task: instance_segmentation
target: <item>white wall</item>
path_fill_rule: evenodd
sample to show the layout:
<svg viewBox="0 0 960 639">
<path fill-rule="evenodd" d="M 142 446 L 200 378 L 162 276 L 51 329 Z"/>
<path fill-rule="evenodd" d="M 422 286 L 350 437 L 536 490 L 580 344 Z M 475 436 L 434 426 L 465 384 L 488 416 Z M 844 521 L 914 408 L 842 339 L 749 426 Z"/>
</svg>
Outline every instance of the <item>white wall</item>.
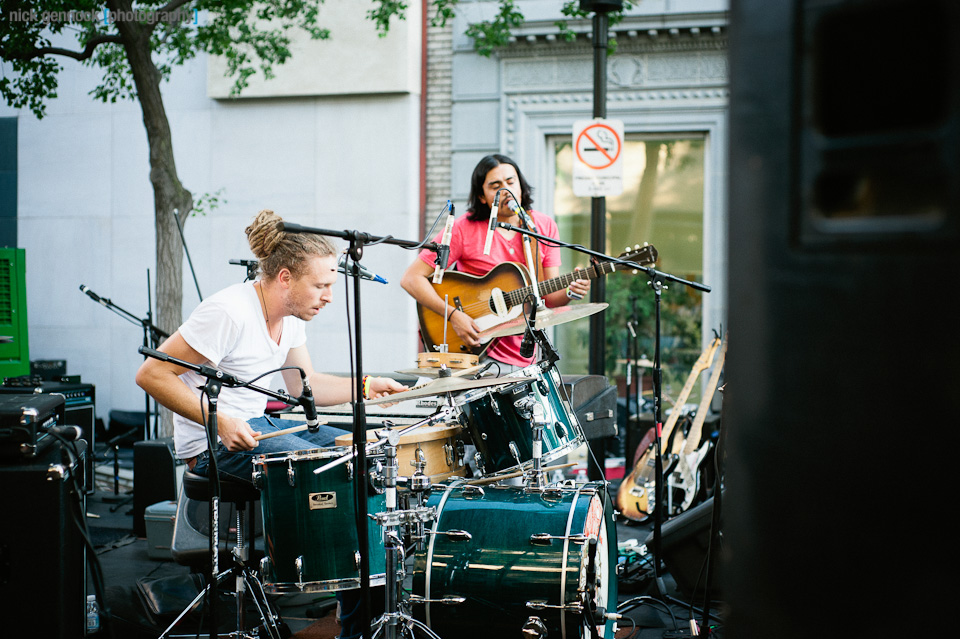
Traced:
<svg viewBox="0 0 960 639">
<path fill-rule="evenodd" d="M 136 351 L 144 339 L 141 327 L 99 305 L 78 291 L 82 283 L 139 319 L 148 314 L 147 271 L 155 294 L 155 238 L 146 136 L 137 102 L 103 105 L 86 95 L 99 81 L 99 72 L 65 60 L 57 98 L 48 104 L 48 115 L 39 121 L 29 111 L 0 106 L 0 116 L 18 116 L 18 245 L 26 249 L 30 359 L 67 359 L 68 373 L 96 386 L 98 416 L 107 419 L 110 410 L 143 410 L 145 396 L 132 380 L 142 358 Z M 409 84 L 417 90 L 377 94 L 218 100 L 208 97 L 207 60 L 202 57 L 177 70 L 163 89 L 179 176 L 195 196 L 223 188 L 224 205 L 205 217 L 191 217 L 185 228 L 186 241 L 203 296 L 245 278 L 245 268 L 229 264 L 230 258 L 252 259 L 243 230 L 260 208 L 271 208 L 290 222 L 337 230 L 351 229 L 418 240 L 419 172 L 419 78 Z M 363 283 L 363 370 L 370 372 L 410 368 L 416 358 L 415 306 L 399 285 L 400 275 L 414 256 L 401 248 L 384 245 L 368 248 L 362 263 L 388 279 L 390 284 Z M 343 279 L 333 304 L 308 326 L 309 346 L 317 369 L 346 373 L 350 367 Z M 184 262 L 184 318 L 200 302 L 186 258 Z M 419 38 L 406 33 L 404 43 L 409 56 L 419 56 Z M 419 16 L 409 15 L 407 23 L 419 24 Z"/>
</svg>

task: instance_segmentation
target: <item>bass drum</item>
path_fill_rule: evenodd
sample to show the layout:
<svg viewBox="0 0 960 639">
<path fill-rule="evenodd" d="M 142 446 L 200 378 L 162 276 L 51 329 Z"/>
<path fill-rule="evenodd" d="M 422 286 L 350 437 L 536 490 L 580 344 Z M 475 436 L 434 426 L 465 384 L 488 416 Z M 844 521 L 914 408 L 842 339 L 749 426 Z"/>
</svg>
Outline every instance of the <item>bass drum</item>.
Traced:
<svg viewBox="0 0 960 639">
<path fill-rule="evenodd" d="M 616 623 L 592 612 L 598 608 L 615 611 L 617 600 L 617 542 L 611 497 L 600 482 L 559 487 L 553 485 L 536 491 L 514 486 L 471 486 L 458 482 L 431 496 L 427 504 L 436 507 L 436 515 L 423 550 L 415 553 L 413 591 L 428 601 L 416 609 L 417 616 L 440 636 L 464 638 L 519 637 L 526 628 L 533 635 L 567 638 L 589 636 L 590 623 L 596 626 L 601 637 L 614 638 Z"/>
</svg>

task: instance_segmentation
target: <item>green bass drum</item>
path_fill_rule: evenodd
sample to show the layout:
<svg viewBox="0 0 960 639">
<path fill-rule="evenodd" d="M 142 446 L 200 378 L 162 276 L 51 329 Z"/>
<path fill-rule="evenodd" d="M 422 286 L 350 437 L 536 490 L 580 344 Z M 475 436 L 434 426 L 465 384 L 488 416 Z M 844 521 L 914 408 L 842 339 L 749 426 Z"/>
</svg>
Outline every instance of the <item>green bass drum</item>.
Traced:
<svg viewBox="0 0 960 639">
<path fill-rule="evenodd" d="M 589 636 L 589 625 L 596 626 L 601 637 L 613 638 L 617 626 L 596 609 L 615 612 L 617 600 L 617 544 L 612 502 L 602 483 L 552 486 L 537 490 L 516 486 L 472 486 L 457 482 L 430 496 L 428 504 L 436 507 L 437 513 L 423 550 L 415 554 L 413 592 L 427 601 L 415 609 L 417 616 L 441 637 L 473 638 L 543 636 L 564 638 Z"/>
</svg>

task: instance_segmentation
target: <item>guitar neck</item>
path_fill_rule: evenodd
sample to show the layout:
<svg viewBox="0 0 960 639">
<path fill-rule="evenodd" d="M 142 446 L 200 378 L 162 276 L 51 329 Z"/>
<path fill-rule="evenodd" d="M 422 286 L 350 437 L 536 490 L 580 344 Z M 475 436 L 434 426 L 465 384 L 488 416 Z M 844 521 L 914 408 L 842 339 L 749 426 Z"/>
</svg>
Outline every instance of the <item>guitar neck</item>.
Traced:
<svg viewBox="0 0 960 639">
<path fill-rule="evenodd" d="M 709 368 L 719 345 L 719 340 L 716 338 L 700 356 L 693 366 L 689 375 L 674 404 L 673 409 L 664 426 L 661 435 L 662 439 L 668 439 L 680 415 L 680 412 L 687 400 L 697 379 L 702 371 Z"/>
<path fill-rule="evenodd" d="M 711 376 L 699 406 L 693 423 L 688 433 L 683 449 L 683 455 L 689 455 L 699 446 L 702 427 L 709 411 L 709 407 L 719 383 L 719 379 L 724 365 L 727 343 L 725 340 L 719 353 Z"/>
<path fill-rule="evenodd" d="M 611 262 L 601 262 L 601 263 L 537 283 L 538 295 L 540 297 L 565 289 L 573 282 L 579 279 L 594 279 L 612 273 L 616 270 L 616 265 Z M 533 295 L 533 284 L 510 291 L 504 297 L 508 308 L 521 304 L 530 296 Z"/>
</svg>

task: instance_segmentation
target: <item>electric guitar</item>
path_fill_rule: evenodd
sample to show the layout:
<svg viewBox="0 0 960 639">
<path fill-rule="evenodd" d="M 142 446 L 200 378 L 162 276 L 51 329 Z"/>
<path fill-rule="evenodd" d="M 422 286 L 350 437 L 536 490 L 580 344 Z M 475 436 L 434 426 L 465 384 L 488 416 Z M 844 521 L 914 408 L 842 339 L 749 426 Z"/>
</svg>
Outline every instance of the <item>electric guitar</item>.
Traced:
<svg viewBox="0 0 960 639">
<path fill-rule="evenodd" d="M 623 480 L 618 488 L 617 501 L 618 509 L 627 519 L 638 522 L 645 522 L 655 511 L 656 465 L 657 443 L 655 440 L 637 461 L 630 475 Z M 678 420 L 683 412 L 683 407 L 700 373 L 709 369 L 720 344 L 720 339 L 716 337 L 701 354 L 693 365 L 690 373 L 674 404 L 673 409 L 662 429 L 660 438 L 661 442 L 669 441 Z M 671 461 L 669 455 L 663 455 L 664 475 L 672 471 Z"/>
<path fill-rule="evenodd" d="M 448 304 L 469 315 L 483 332 L 520 316 L 523 312 L 523 304 L 534 291 L 526 268 L 512 262 L 503 262 L 481 277 L 455 271 L 446 271 L 441 283 L 432 285 L 439 296 L 448 300 Z M 537 284 L 540 297 L 564 289 L 577 279 L 593 279 L 630 267 L 612 262 L 602 262 Z M 421 338 L 427 352 L 435 352 L 443 342 L 445 318 L 418 303 L 417 308 Z M 622 260 L 635 262 L 645 266 L 655 263 L 659 252 L 651 245 L 637 246 L 631 251 L 626 251 L 617 257 Z M 449 330 L 446 335 L 448 352 L 482 354 L 490 345 L 491 339 L 472 349 L 456 335 L 455 331 Z"/>
<path fill-rule="evenodd" d="M 709 411 L 709 406 L 717 389 L 724 364 L 727 343 L 725 340 L 718 355 L 710 378 L 692 424 L 685 439 L 676 441 L 672 452 L 676 458 L 676 464 L 668 479 L 668 489 L 671 503 L 668 507 L 672 516 L 689 509 L 700 489 L 700 466 L 712 446 L 709 440 L 700 445 L 703 424 Z"/>
</svg>

